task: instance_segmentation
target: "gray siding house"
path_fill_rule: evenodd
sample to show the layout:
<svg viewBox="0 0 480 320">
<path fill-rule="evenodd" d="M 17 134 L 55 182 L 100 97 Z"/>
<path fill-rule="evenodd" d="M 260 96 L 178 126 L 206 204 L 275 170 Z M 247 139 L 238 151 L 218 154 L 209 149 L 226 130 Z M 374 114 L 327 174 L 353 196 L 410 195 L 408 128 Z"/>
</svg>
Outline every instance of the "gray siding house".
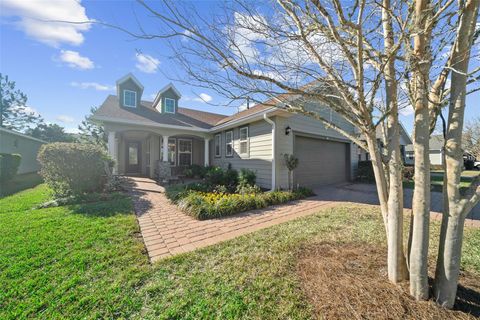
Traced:
<svg viewBox="0 0 480 320">
<path fill-rule="evenodd" d="M 247 168 L 255 171 L 257 175 L 257 184 L 262 187 L 271 189 L 288 187 L 288 171 L 284 162 L 284 154 L 293 154 L 299 158 L 299 165 L 294 174 L 294 183 L 303 186 L 315 187 L 321 185 L 345 182 L 351 180 L 359 159 L 357 146 L 348 139 L 336 131 L 311 118 L 286 112 L 270 103 L 259 104 L 231 116 L 211 113 L 180 107 L 181 93 L 171 84 L 161 89 L 153 101 L 142 101 L 143 86 L 131 73 L 117 81 L 117 96 L 109 95 L 92 118 L 103 124 L 108 134 L 108 149 L 110 154 L 116 161 L 115 172 L 119 174 L 154 177 L 159 164 L 168 162 L 175 167 L 185 167 L 193 164 L 204 165 L 231 166 L 235 169 Z M 337 125 L 348 132 L 355 133 L 354 127 L 336 113 L 325 108 L 320 111 Z"/>
<path fill-rule="evenodd" d="M 0 127 L 0 153 L 20 154 L 22 158 L 20 164 L 18 171 L 18 174 L 37 172 L 40 168 L 40 164 L 37 160 L 37 155 L 41 146 L 47 142 L 15 131 Z"/>
</svg>

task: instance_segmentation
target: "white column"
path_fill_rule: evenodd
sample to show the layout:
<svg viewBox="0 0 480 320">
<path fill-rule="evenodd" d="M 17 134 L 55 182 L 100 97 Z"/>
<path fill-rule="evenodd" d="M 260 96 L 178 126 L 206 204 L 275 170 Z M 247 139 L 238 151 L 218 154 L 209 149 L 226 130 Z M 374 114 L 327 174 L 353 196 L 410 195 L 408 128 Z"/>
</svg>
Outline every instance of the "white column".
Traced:
<svg viewBox="0 0 480 320">
<path fill-rule="evenodd" d="M 163 145 L 162 147 L 163 157 L 162 161 L 164 162 L 168 162 L 168 141 L 169 137 L 167 136 L 163 136 Z"/>
<path fill-rule="evenodd" d="M 204 165 L 207 166 L 209 165 L 209 140 L 210 139 L 206 138 L 204 140 Z"/>
<path fill-rule="evenodd" d="M 115 162 L 113 169 L 113 174 L 117 174 L 118 162 L 117 158 L 115 133 L 114 131 L 110 131 L 109 133 L 108 131 L 108 153 Z"/>
</svg>

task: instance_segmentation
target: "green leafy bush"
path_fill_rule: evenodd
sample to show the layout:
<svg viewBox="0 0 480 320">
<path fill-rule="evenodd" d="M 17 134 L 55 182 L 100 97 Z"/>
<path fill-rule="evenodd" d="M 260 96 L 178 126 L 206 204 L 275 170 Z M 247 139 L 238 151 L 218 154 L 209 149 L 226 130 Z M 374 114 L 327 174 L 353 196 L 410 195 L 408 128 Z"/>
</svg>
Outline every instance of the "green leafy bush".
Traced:
<svg viewBox="0 0 480 320">
<path fill-rule="evenodd" d="M 54 143 L 43 145 L 38 153 L 38 159 L 42 167 L 40 173 L 49 187 L 51 188 L 56 196 L 80 195 L 79 194 L 101 191 L 106 183 L 106 167 L 111 163 L 111 159 L 109 158 L 101 147 L 91 144 L 69 143 Z"/>
<path fill-rule="evenodd" d="M 311 190 L 304 188 L 292 192 L 288 191 L 278 191 L 253 194 L 236 194 L 193 191 L 191 190 L 178 199 L 177 202 L 181 210 L 197 219 L 202 220 L 225 216 L 249 210 L 264 208 L 271 205 L 279 204 L 294 200 L 302 199 L 313 194 Z"/>
<path fill-rule="evenodd" d="M 190 178 L 198 178 L 203 179 L 205 176 L 207 169 L 206 167 L 200 165 L 194 164 L 190 166 L 185 170 L 185 175 Z"/>
<path fill-rule="evenodd" d="M 248 169 L 242 168 L 238 176 L 238 188 L 243 188 L 249 186 L 254 186 L 256 183 L 256 173 L 253 171 Z"/>
<path fill-rule="evenodd" d="M 253 194 L 260 193 L 263 191 L 257 185 L 253 185 L 253 186 L 248 184 L 244 185 L 240 183 L 239 183 L 236 189 L 236 193 L 243 194 Z"/>
<path fill-rule="evenodd" d="M 192 184 L 182 185 L 176 185 L 170 186 L 166 189 L 165 194 L 168 199 L 175 203 L 176 203 L 181 199 L 185 197 L 192 191 L 210 192 L 213 191 L 213 187 L 209 185 L 202 183 L 190 183 Z"/>
<path fill-rule="evenodd" d="M 3 182 L 10 180 L 17 174 L 18 170 L 21 160 L 21 155 L 19 154 L 14 154 L 0 153 L 0 181 Z"/>
<path fill-rule="evenodd" d="M 357 180 L 361 182 L 374 182 L 375 180 L 372 163 L 372 162 L 368 160 L 366 161 L 359 161 L 358 163 L 358 167 L 356 177 Z"/>
</svg>

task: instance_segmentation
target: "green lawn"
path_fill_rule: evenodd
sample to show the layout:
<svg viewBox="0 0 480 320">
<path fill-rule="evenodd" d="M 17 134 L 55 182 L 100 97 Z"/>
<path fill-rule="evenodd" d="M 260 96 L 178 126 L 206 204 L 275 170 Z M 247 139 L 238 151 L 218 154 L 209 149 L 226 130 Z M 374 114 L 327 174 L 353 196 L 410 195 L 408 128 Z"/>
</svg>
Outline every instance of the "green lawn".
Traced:
<svg viewBox="0 0 480 320">
<path fill-rule="evenodd" d="M 49 193 L 44 184 L 0 200 L 0 319 L 106 318 L 169 319 L 308 319 L 312 317 L 312 308 L 305 298 L 296 274 L 296 259 L 302 248 L 319 241 L 385 243 L 385 238 L 381 219 L 376 208 L 369 206 L 353 206 L 325 210 L 318 214 L 273 227 L 229 241 L 162 261 L 152 266 L 148 263 L 132 209 L 131 201 L 127 198 L 111 201 L 33 210 L 31 208 L 49 198 Z M 462 268 L 480 274 L 480 230 L 466 229 Z M 432 243 L 436 242 L 438 223 L 434 223 Z"/>
<path fill-rule="evenodd" d="M 466 191 L 470 186 L 473 180 L 479 176 L 480 176 L 480 171 L 474 170 L 466 170 L 462 172 L 460 184 L 461 192 Z M 439 170 L 440 171 L 432 171 L 431 176 L 431 190 L 433 191 L 442 192 L 444 172 Z M 414 181 L 404 181 L 404 187 L 409 188 L 414 188 Z"/>
</svg>

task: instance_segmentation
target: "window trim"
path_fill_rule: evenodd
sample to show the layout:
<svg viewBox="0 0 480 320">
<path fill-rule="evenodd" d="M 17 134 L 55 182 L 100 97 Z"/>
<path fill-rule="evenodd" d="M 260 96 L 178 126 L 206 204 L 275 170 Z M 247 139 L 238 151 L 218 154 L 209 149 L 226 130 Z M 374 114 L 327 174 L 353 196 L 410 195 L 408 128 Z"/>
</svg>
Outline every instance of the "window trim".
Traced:
<svg viewBox="0 0 480 320">
<path fill-rule="evenodd" d="M 220 158 L 222 153 L 221 146 L 221 133 L 219 133 L 214 136 L 214 157 L 216 158 Z M 219 137 L 218 146 L 219 146 L 218 151 L 219 151 L 218 155 L 216 152 L 217 150 L 216 145 L 217 141 L 217 136 Z"/>
<path fill-rule="evenodd" d="M 234 137 L 233 130 L 230 130 L 225 132 L 225 157 L 233 157 L 234 153 Z M 229 142 L 227 142 L 227 135 L 230 134 L 231 134 L 231 141 Z M 231 146 L 231 152 L 232 153 L 228 154 L 228 150 L 227 146 L 230 144 Z"/>
<path fill-rule="evenodd" d="M 192 139 L 178 138 L 177 141 L 177 155 L 178 159 L 177 162 L 179 167 L 180 165 L 180 154 L 190 154 L 190 165 L 194 164 L 193 163 L 193 141 Z M 190 152 L 181 152 L 180 149 L 180 141 L 186 141 L 190 142 L 191 150 Z"/>
<path fill-rule="evenodd" d="M 137 92 L 135 91 L 124 89 L 123 92 L 123 105 L 126 107 L 136 108 L 137 106 Z M 126 100 L 126 92 L 134 93 L 135 100 L 134 98 L 135 103 L 132 107 L 132 105 L 127 105 Z"/>
<path fill-rule="evenodd" d="M 175 114 L 176 102 L 176 100 L 174 99 L 165 97 L 165 105 L 164 109 L 165 113 Z M 169 100 L 173 101 L 173 111 L 171 111 L 171 112 L 167 110 L 167 100 Z"/>
<path fill-rule="evenodd" d="M 249 132 L 249 128 L 248 126 L 244 126 L 239 128 L 239 154 L 245 156 L 249 157 L 249 138 L 250 140 Z M 241 139 L 241 131 L 243 130 L 246 129 L 247 134 L 247 138 L 244 140 Z M 246 149 L 247 149 L 245 153 L 242 153 L 241 150 L 241 145 L 244 141 L 247 145 Z"/>
</svg>

